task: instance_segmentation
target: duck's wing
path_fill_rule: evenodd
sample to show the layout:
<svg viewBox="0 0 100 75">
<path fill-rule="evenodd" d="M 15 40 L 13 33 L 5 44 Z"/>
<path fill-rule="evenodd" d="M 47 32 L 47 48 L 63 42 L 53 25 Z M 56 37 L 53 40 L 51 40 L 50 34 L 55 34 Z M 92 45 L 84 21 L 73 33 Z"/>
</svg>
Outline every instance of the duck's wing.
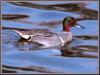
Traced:
<svg viewBox="0 0 100 75">
<path fill-rule="evenodd" d="M 48 31 L 50 30 L 44 29 L 36 29 L 32 30 L 13 30 L 21 36 L 25 35 L 32 36 L 45 36 L 43 37 L 47 36 L 45 37 L 51 37 L 54 33 L 55 35 L 55 33 Z"/>
</svg>

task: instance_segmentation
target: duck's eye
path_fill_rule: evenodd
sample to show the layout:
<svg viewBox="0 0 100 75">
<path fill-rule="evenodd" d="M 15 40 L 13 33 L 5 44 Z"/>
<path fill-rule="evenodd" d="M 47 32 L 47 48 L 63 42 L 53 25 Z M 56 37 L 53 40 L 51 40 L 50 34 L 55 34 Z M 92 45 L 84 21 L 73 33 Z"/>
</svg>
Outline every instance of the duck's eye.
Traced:
<svg viewBox="0 0 100 75">
<path fill-rule="evenodd" d="M 69 19 L 67 22 L 71 22 Z"/>
</svg>

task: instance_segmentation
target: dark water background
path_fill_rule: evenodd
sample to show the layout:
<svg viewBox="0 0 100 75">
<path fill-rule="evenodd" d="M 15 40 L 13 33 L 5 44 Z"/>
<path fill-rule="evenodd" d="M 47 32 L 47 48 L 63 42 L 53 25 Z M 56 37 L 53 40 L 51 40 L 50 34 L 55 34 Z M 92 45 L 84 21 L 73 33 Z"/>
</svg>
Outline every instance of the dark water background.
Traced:
<svg viewBox="0 0 100 75">
<path fill-rule="evenodd" d="M 51 73 L 60 73 L 73 74 L 78 73 L 76 74 L 83 73 L 98 73 L 98 32 L 99 28 L 98 23 L 98 2 L 94 1 L 87 1 L 87 3 L 84 1 L 80 3 L 81 2 L 59 1 L 60 2 L 53 1 L 55 2 L 50 1 L 44 2 L 39 1 L 35 1 L 33 2 L 2 2 L 2 19 L 3 17 L 2 24 L 2 66 L 3 64 L 2 71 L 4 73 Z M 73 38 L 72 42 L 67 46 L 67 44 L 63 47 L 58 48 L 38 49 L 34 49 L 35 47 L 35 45 L 22 40 L 21 41 L 19 35 L 13 31 L 11 30 L 14 29 L 33 29 L 37 28 L 42 29 L 48 29 L 53 32 L 61 32 L 62 30 L 62 24 L 61 22 L 65 16 L 72 16 L 79 20 L 79 24 L 80 24 L 86 27 L 85 31 L 84 29 L 72 28 Z M 67 52 L 67 50 L 69 50 L 72 52 Z M 70 45 L 72 47 L 69 49 Z"/>
</svg>

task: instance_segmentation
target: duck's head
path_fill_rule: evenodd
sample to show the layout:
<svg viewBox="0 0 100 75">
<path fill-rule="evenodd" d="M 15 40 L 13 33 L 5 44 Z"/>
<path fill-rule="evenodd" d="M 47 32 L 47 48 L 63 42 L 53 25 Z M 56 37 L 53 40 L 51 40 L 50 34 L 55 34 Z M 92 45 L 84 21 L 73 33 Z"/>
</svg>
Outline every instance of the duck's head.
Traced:
<svg viewBox="0 0 100 75">
<path fill-rule="evenodd" d="M 73 17 L 67 16 L 69 17 L 65 17 L 63 21 L 63 31 L 70 32 L 70 28 L 73 27 L 77 27 L 85 29 L 86 28 L 78 24 L 77 20 Z"/>
</svg>

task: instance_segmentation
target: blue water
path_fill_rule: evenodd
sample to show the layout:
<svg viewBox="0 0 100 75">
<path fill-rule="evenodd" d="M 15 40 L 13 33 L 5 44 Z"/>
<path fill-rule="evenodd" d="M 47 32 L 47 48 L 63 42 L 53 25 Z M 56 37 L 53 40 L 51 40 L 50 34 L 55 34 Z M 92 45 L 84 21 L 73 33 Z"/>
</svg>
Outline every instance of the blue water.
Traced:
<svg viewBox="0 0 100 75">
<path fill-rule="evenodd" d="M 47 68 L 56 72 L 56 71 L 59 72 L 69 74 L 91 74 L 91 73 L 93 74 L 98 72 L 98 59 L 94 58 L 90 58 L 74 57 L 65 57 L 61 56 L 61 52 L 60 49 L 50 48 L 51 49 L 33 50 L 29 51 L 28 49 L 32 46 L 29 45 L 23 46 L 24 47 L 16 46 L 16 43 L 20 38 L 16 33 L 11 30 L 2 30 L 2 63 L 3 65 L 7 65 L 17 67 L 22 67 L 37 66 Z M 2 5 L 2 13 L 5 14 L 23 14 L 31 16 L 29 18 L 21 19 L 20 19 L 16 21 L 6 20 L 2 20 L 2 26 L 6 27 L 23 28 L 35 29 L 36 28 L 46 28 L 53 32 L 61 32 L 62 30 L 62 24 L 58 24 L 51 27 L 48 25 L 39 25 L 39 23 L 44 22 L 56 21 L 57 22 L 61 20 L 66 16 L 72 16 L 76 18 L 80 16 L 81 15 L 70 12 L 61 11 L 47 10 L 32 8 L 20 6 L 15 5 L 3 2 Z M 73 36 L 80 35 L 78 36 L 87 35 L 98 36 L 98 32 L 99 28 L 98 24 L 98 20 L 82 20 L 84 21 L 79 21 L 79 24 L 84 26 L 87 28 L 84 30 L 85 29 L 73 28 L 72 29 Z M 82 42 L 77 45 L 83 45 L 98 46 L 98 40 L 81 40 L 80 38 L 81 41 Z M 95 9 L 95 7 L 96 5 L 98 9 L 98 4 L 97 2 L 90 2 L 90 4 L 86 7 Z M 35 73 L 31 71 L 30 72 L 26 71 L 27 72 L 21 71 L 21 73 Z M 25 23 L 22 21 L 28 21 L 32 23 Z M 48 4 L 56 4 L 56 2 L 52 2 Z M 20 73 L 18 69 L 18 71 L 16 70 L 17 73 Z M 68 3 L 66 2 L 61 2 L 64 3 Z M 55 55 L 59 55 L 60 56 L 55 56 Z M 41 2 L 38 3 L 41 4 Z M 60 4 L 59 1 L 58 4 Z M 23 51 L 20 50 L 23 49 Z M 40 71 L 39 73 L 41 73 Z"/>
</svg>

